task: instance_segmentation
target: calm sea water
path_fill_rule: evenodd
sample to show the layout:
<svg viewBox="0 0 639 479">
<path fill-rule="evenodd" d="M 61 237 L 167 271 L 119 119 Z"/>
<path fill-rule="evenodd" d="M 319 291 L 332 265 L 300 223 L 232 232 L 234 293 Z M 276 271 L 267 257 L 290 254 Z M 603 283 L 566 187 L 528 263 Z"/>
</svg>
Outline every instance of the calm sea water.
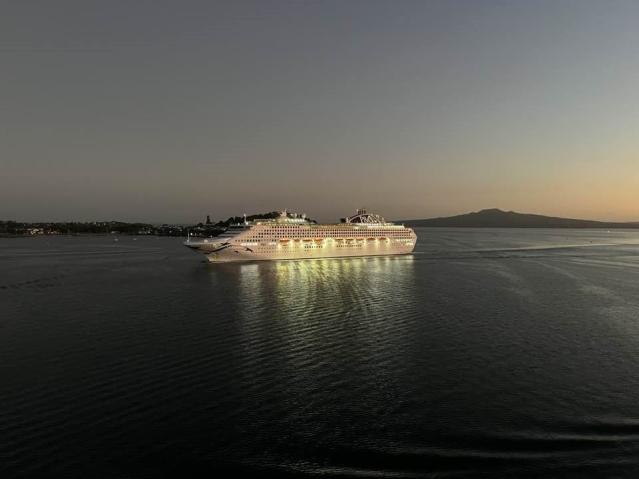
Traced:
<svg viewBox="0 0 639 479">
<path fill-rule="evenodd" d="M 0 477 L 199 477 L 229 470 L 259 473 L 413 477 L 636 477 L 639 473 L 639 231 L 454 229 L 418 229 L 419 241 L 414 256 L 208 265 L 174 238 L 49 237 L 0 240 Z"/>
</svg>

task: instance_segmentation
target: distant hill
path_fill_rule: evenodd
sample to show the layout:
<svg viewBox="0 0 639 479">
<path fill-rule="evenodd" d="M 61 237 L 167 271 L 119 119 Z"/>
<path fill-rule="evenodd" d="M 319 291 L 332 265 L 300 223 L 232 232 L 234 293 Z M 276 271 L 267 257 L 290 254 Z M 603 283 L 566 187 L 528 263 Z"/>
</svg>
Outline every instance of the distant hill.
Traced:
<svg viewBox="0 0 639 479">
<path fill-rule="evenodd" d="M 529 228 L 604 228 L 608 229 L 615 228 L 639 228 L 639 222 L 622 223 L 618 222 L 604 222 L 588 220 L 562 218 L 531 214 L 526 214 L 496 209 L 485 209 L 480 211 L 449 217 L 442 217 L 426 219 L 402 220 L 405 225 L 424 227 L 506 227 Z"/>
</svg>

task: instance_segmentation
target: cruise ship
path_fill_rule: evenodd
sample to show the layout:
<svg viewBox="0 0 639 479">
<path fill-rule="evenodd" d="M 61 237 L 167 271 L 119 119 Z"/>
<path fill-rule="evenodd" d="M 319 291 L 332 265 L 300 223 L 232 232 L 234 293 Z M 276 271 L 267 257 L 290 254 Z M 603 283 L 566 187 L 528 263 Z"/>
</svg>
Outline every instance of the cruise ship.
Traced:
<svg viewBox="0 0 639 479">
<path fill-rule="evenodd" d="M 342 219 L 340 223 L 332 224 L 318 224 L 309 220 L 304 215 L 288 214 L 285 209 L 278 218 L 258 219 L 232 225 L 222 234 L 213 238 L 192 240 L 189 236 L 184 245 L 205 255 L 210 262 L 224 262 L 318 258 L 328 258 L 409 254 L 415 247 L 417 236 L 411 228 L 385 221 L 382 216 L 367 213 L 365 209 L 358 209 L 355 215 Z"/>
</svg>

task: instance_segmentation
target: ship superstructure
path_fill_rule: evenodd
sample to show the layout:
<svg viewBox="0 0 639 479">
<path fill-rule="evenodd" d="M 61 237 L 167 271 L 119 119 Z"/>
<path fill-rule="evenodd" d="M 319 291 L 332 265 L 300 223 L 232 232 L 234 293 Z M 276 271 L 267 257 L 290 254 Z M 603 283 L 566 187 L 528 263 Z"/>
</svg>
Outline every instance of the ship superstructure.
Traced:
<svg viewBox="0 0 639 479">
<path fill-rule="evenodd" d="M 408 254 L 412 252 L 416 243 L 416 235 L 411 228 L 385 221 L 381 216 L 367 213 L 365 209 L 358 209 L 355 215 L 342 219 L 342 223 L 330 224 L 317 224 L 304 216 L 292 215 L 284 211 L 277 218 L 257 219 L 239 224 L 232 225 L 222 234 L 213 238 L 193 240 L 187 239 L 185 246 L 205 254 L 209 261 L 216 262 L 341 257 Z"/>
</svg>

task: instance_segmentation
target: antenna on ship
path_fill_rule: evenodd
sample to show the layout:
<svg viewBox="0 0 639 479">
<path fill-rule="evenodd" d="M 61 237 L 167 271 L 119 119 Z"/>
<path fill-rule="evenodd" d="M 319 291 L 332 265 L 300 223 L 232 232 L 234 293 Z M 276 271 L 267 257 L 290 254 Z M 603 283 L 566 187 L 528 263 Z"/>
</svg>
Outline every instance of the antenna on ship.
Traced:
<svg viewBox="0 0 639 479">
<path fill-rule="evenodd" d="M 247 225 L 247 217 L 246 213 L 243 214 L 244 218 L 244 225 Z"/>
</svg>

